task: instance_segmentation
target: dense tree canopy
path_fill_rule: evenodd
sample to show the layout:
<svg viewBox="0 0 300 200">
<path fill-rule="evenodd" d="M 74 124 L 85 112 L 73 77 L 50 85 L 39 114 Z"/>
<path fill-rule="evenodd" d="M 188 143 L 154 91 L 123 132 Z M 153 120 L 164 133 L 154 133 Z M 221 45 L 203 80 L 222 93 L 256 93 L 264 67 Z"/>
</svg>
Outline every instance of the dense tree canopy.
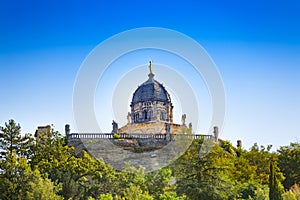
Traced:
<svg viewBox="0 0 300 200">
<path fill-rule="evenodd" d="M 227 199 L 233 200 L 242 199 L 282 199 L 286 200 L 293 199 L 300 199 L 300 192 L 299 188 L 300 180 L 300 144 L 292 143 L 288 146 L 280 147 L 277 152 L 271 152 L 271 145 L 266 147 L 255 144 L 250 150 L 233 147 L 230 142 L 224 141 L 217 143 L 213 141 L 209 142 L 211 149 L 206 156 L 200 156 L 199 152 L 204 144 L 202 140 L 197 139 L 182 156 L 170 165 L 155 172 L 145 173 L 143 168 L 136 169 L 128 163 L 122 171 L 117 171 L 99 159 L 94 159 L 86 151 L 78 156 L 73 147 L 67 146 L 65 138 L 52 129 L 40 133 L 34 137 L 29 134 L 22 136 L 20 125 L 11 120 L 0 129 L 0 146 L 1 150 L 0 169 L 0 199 L 80 199 L 127 200 L 144 199 L 172 200 Z"/>
<path fill-rule="evenodd" d="M 284 185 L 286 189 L 287 189 L 291 187 L 295 184 L 296 184 L 300 185 L 300 144 L 298 143 L 292 143 L 288 146 L 285 146 L 281 147 L 278 151 L 279 157 L 279 161 L 278 161 L 280 169 L 281 169 L 286 179 L 283 182 Z"/>
</svg>

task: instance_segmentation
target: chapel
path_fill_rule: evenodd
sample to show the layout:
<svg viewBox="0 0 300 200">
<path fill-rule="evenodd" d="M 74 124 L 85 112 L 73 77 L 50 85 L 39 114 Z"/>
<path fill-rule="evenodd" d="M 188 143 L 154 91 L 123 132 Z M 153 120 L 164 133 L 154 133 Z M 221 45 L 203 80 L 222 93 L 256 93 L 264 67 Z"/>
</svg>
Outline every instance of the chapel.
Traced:
<svg viewBox="0 0 300 200">
<path fill-rule="evenodd" d="M 166 89 L 161 83 L 154 79 L 154 75 L 152 67 L 152 63 L 150 60 L 149 65 L 149 70 L 148 79 L 143 83 L 134 91 L 132 99 L 130 106 L 130 111 L 127 116 L 127 124 L 119 129 L 117 124 L 114 120 L 112 133 L 143 133 L 147 134 L 168 133 L 185 133 L 188 129 L 191 133 L 192 126 L 190 122 L 189 127 L 185 125 L 186 115 L 182 115 L 182 123 L 180 124 L 173 123 L 173 107 L 170 95 Z"/>
</svg>

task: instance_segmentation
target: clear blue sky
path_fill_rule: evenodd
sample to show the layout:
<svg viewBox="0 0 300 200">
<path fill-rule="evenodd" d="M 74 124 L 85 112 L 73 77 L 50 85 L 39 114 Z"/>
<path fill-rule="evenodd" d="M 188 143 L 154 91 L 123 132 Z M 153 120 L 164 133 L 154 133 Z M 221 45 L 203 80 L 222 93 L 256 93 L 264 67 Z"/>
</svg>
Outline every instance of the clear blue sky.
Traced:
<svg viewBox="0 0 300 200">
<path fill-rule="evenodd" d="M 226 116 L 224 128 L 221 137 L 234 142 L 240 138 L 248 149 L 254 142 L 265 145 L 272 144 L 276 147 L 300 140 L 300 17 L 300 4 L 298 0 L 290 1 L 195 1 L 59 1 L 14 1 L 2 0 L 0 4 L 0 125 L 12 118 L 20 123 L 23 128 L 22 132 L 33 132 L 38 125 L 54 124 L 59 131 L 63 131 L 65 123 L 73 124 L 72 101 L 73 86 L 79 66 L 92 49 L 102 41 L 113 35 L 126 30 L 139 27 L 164 27 L 179 31 L 193 38 L 205 48 L 217 65 L 223 80 L 226 92 Z"/>
</svg>

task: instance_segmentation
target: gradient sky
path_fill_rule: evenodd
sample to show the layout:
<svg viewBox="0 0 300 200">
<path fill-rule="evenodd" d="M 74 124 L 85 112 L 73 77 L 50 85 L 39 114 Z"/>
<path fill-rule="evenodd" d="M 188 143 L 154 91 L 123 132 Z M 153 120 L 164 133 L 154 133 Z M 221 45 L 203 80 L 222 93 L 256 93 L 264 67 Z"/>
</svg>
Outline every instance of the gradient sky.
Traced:
<svg viewBox="0 0 300 200">
<path fill-rule="evenodd" d="M 65 123 L 73 124 L 72 100 L 73 86 L 78 71 L 82 62 L 92 49 L 102 41 L 118 33 L 129 29 L 141 27 L 162 27 L 172 29 L 183 33 L 194 39 L 202 45 L 217 65 L 223 80 L 226 92 L 226 118 L 221 137 L 229 140 L 235 145 L 237 139 L 242 139 L 245 148 L 249 148 L 254 142 L 264 145 L 272 144 L 277 147 L 293 142 L 300 141 L 300 24 L 300 4 L 298 0 L 282 1 L 199 1 L 61 1 L 17 1 L 1 0 L 0 5 L 0 122 L 2 127 L 7 120 L 13 119 L 21 124 L 23 133 L 29 132 L 33 133 L 38 125 L 54 124 L 57 130 L 63 132 Z"/>
</svg>

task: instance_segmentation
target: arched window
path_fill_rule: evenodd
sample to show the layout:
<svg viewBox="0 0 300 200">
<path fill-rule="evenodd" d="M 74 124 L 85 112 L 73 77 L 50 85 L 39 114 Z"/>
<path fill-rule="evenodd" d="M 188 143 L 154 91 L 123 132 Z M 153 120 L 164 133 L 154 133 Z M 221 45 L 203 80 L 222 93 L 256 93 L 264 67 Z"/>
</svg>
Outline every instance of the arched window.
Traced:
<svg viewBox="0 0 300 200">
<path fill-rule="evenodd" d="M 147 111 L 145 110 L 143 112 L 144 118 L 146 121 L 147 117 Z"/>
<path fill-rule="evenodd" d="M 139 113 L 135 113 L 137 114 L 134 114 L 134 122 L 138 122 L 139 120 Z"/>
<path fill-rule="evenodd" d="M 153 116 L 153 111 L 151 109 L 149 112 L 149 119 L 152 120 Z"/>
<path fill-rule="evenodd" d="M 160 120 L 165 120 L 165 113 L 162 111 L 160 114 Z"/>
</svg>

